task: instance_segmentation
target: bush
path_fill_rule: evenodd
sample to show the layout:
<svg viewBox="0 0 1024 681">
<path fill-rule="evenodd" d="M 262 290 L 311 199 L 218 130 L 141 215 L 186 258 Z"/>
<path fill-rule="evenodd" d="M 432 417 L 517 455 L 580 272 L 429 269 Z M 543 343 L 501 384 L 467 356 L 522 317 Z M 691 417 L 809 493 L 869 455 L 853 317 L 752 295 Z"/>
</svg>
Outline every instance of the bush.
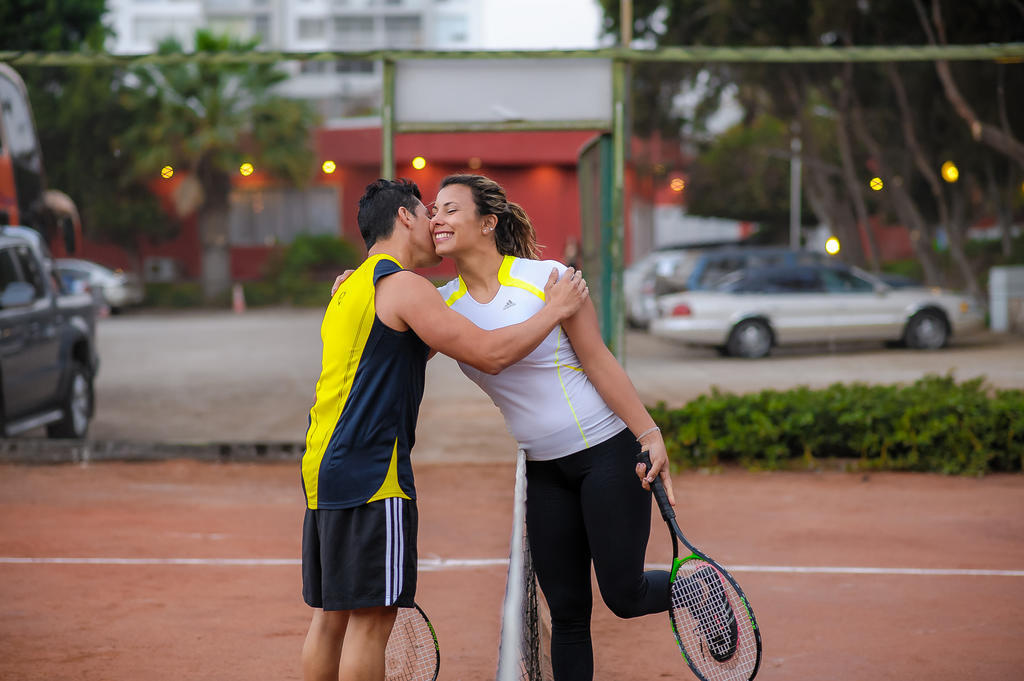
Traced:
<svg viewBox="0 0 1024 681">
<path fill-rule="evenodd" d="M 279 250 L 269 259 L 264 278 L 259 281 L 246 283 L 244 287 L 247 304 L 253 306 L 283 304 L 324 307 L 329 300 L 330 286 L 336 276 L 347 269 L 356 267 L 362 260 L 362 253 L 348 241 L 329 235 L 299 235 L 287 248 Z"/>
<path fill-rule="evenodd" d="M 347 269 L 356 267 L 363 260 L 361 251 L 347 241 L 331 235 L 299 235 L 288 247 L 278 250 L 269 258 L 264 277 L 260 280 L 243 283 L 246 305 L 254 307 L 287 304 L 299 306 L 325 307 L 330 297 L 330 286 L 337 275 Z M 146 306 L 182 308 L 199 307 L 205 305 L 200 282 L 176 282 L 172 283 L 146 283 Z M 230 289 L 209 304 L 218 307 L 229 307 L 233 298 Z"/>
<path fill-rule="evenodd" d="M 726 394 L 715 390 L 680 409 L 668 410 L 662 402 L 650 411 L 662 430 L 672 463 L 685 467 L 712 467 L 731 460 L 754 469 L 776 469 L 816 465 L 816 459 L 854 459 L 853 466 L 861 469 L 927 471 L 958 475 L 1021 471 L 1024 458 L 1024 390 L 989 390 L 981 377 L 957 385 L 952 377 L 929 375 L 908 386 L 871 386 L 863 384 L 835 384 L 819 391 L 803 387 L 784 392 L 769 390 L 747 395 Z"/>
<path fill-rule="evenodd" d="M 172 307 L 177 308 L 198 307 L 203 304 L 203 296 L 200 284 L 195 282 L 186 282 L 164 283 L 149 282 L 145 284 L 145 293 L 144 304 L 153 307 Z"/>
</svg>

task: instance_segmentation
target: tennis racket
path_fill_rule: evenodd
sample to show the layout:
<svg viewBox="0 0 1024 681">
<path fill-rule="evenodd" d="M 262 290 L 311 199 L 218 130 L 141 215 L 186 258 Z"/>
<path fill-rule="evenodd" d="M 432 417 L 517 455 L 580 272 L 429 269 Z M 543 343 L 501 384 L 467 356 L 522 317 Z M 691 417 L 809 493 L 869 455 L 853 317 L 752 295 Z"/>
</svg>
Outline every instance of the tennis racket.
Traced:
<svg viewBox="0 0 1024 681">
<path fill-rule="evenodd" d="M 660 511 L 669 529 L 673 546 L 673 560 L 670 579 L 670 621 L 676 641 L 686 663 L 701 681 L 751 681 L 758 671 L 762 650 L 761 637 L 751 606 L 737 583 L 727 571 L 692 545 L 681 532 L 661 480 L 659 476 L 650 484 Z M 643 450 L 637 458 L 649 471 L 651 464 L 648 452 Z M 683 543 L 691 553 L 679 558 L 679 542 Z"/>
<path fill-rule="evenodd" d="M 436 681 L 439 671 L 440 655 L 437 637 L 432 625 L 421 608 L 415 604 L 411 607 L 400 607 L 386 647 L 385 664 L 385 677 L 387 681 Z"/>
</svg>

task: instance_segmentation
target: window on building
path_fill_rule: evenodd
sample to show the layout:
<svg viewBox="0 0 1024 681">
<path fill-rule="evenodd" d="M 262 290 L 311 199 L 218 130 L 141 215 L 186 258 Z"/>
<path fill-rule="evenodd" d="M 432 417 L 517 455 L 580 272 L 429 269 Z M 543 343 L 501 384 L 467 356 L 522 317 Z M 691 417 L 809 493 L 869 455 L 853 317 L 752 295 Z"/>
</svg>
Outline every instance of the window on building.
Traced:
<svg viewBox="0 0 1024 681">
<path fill-rule="evenodd" d="M 255 15 L 253 18 L 252 25 L 253 37 L 258 37 L 264 46 L 268 44 L 270 40 L 270 17 L 267 15 Z"/>
<path fill-rule="evenodd" d="M 437 37 L 440 44 L 459 43 L 464 43 L 468 41 L 469 26 L 467 17 L 458 15 L 439 15 L 436 20 Z"/>
<path fill-rule="evenodd" d="M 370 61 L 354 60 L 337 60 L 334 65 L 334 69 L 336 73 L 370 74 L 374 73 L 374 62 Z"/>
<path fill-rule="evenodd" d="M 334 21 L 335 31 L 340 34 L 365 33 L 372 33 L 374 29 L 374 18 L 370 16 L 347 16 L 343 17 L 336 17 Z"/>
<path fill-rule="evenodd" d="M 321 61 L 303 61 L 300 66 L 300 72 L 304 74 L 319 74 L 326 73 L 329 65 L 327 62 Z"/>
<path fill-rule="evenodd" d="M 133 25 L 135 42 L 146 44 L 155 49 L 158 44 L 165 39 L 173 37 L 187 49 L 192 49 L 194 34 L 197 27 L 191 19 L 183 18 L 153 17 L 136 17 Z"/>
<path fill-rule="evenodd" d="M 422 22 L 420 16 L 384 16 L 384 25 L 385 40 L 389 46 L 398 47 L 417 47 L 422 45 Z"/>
<path fill-rule="evenodd" d="M 341 47 L 349 48 L 354 47 L 365 47 L 372 46 L 374 42 L 374 18 L 370 16 L 341 16 L 334 19 L 334 30 L 337 41 Z"/>
<path fill-rule="evenodd" d="M 226 34 L 235 38 L 246 39 L 252 37 L 252 23 L 248 17 L 244 16 L 239 16 L 221 15 L 216 17 L 212 17 L 208 19 L 208 26 L 209 30 L 216 34 L 222 35 Z"/>
<path fill-rule="evenodd" d="M 298 234 L 329 234 L 337 236 L 341 234 L 338 187 L 318 186 L 304 189 L 282 188 L 255 190 L 240 190 L 232 192 L 230 199 L 229 234 L 230 243 L 234 245 L 271 245 L 281 243 L 290 243 Z"/>
<path fill-rule="evenodd" d="M 300 18 L 298 24 L 298 37 L 301 39 L 314 39 L 323 38 L 326 33 L 325 24 L 320 18 Z"/>
</svg>

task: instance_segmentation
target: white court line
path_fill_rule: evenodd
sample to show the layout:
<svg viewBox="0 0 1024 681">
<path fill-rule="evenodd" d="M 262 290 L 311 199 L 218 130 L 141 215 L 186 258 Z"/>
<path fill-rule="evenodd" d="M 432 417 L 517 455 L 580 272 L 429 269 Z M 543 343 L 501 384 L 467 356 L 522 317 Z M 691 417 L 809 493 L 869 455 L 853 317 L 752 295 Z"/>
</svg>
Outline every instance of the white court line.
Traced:
<svg viewBox="0 0 1024 681">
<path fill-rule="evenodd" d="M 820 566 L 770 566 L 729 565 L 724 566 L 730 573 L 739 572 L 783 573 L 796 574 L 837 574 L 860 575 L 899 575 L 922 576 L 997 576 L 1024 577 L 1024 570 L 970 569 L 889 568 L 877 567 L 842 567 Z M 670 564 L 648 564 L 647 569 L 670 569 Z"/>
<path fill-rule="evenodd" d="M 129 558 L 107 557 L 0 557 L 0 564 L 120 565 L 152 565 L 169 566 L 176 565 L 199 566 L 296 566 L 301 565 L 300 559 L 251 558 Z M 774 566 L 735 565 L 726 567 L 731 573 L 748 572 L 798 574 L 894 575 L 923 576 L 991 576 L 1024 577 L 1024 570 L 970 569 L 887 568 L 883 567 L 795 566 Z M 419 560 L 418 567 L 420 571 L 436 571 L 450 569 L 468 569 L 508 565 L 508 558 L 474 559 L 455 559 L 430 558 Z M 669 564 L 647 564 L 647 569 L 669 569 Z"/>
</svg>

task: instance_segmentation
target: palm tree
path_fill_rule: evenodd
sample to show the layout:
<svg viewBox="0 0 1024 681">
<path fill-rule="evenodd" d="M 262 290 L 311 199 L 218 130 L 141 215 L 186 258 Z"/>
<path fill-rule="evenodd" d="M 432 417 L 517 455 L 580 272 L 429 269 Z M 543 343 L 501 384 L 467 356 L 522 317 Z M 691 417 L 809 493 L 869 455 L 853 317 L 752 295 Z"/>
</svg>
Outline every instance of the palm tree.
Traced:
<svg viewBox="0 0 1024 681">
<path fill-rule="evenodd" d="M 246 161 L 276 177 L 298 185 L 309 177 L 313 158 L 310 146 L 310 131 L 316 122 L 313 111 L 304 103 L 276 95 L 272 87 L 288 77 L 273 64 L 192 62 L 176 64 L 146 65 L 135 68 L 125 90 L 129 107 L 137 113 L 132 126 L 123 134 L 121 147 L 132 151 L 136 176 L 150 178 L 167 164 L 188 173 L 174 196 L 179 217 L 197 213 L 202 250 L 201 280 L 205 299 L 209 302 L 223 295 L 231 285 L 228 239 L 229 200 L 232 174 Z M 253 50 L 259 41 L 242 41 L 200 29 L 195 36 L 196 53 L 244 52 Z M 157 54 L 166 55 L 184 52 L 180 43 L 172 38 L 160 43 Z"/>
</svg>

